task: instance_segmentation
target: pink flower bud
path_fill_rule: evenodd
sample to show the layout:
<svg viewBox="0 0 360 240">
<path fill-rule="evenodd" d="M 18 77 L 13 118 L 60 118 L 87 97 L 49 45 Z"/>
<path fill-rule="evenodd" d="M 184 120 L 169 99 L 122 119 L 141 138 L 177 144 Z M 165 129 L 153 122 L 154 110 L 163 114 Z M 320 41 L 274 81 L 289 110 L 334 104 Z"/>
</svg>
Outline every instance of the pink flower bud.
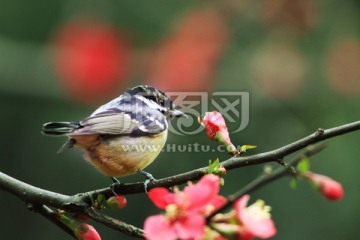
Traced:
<svg viewBox="0 0 360 240">
<path fill-rule="evenodd" d="M 216 141 L 220 144 L 221 144 L 227 147 L 226 148 L 227 152 L 231 155 L 239 155 L 240 153 L 236 148 L 231 142 L 224 118 L 223 117 L 220 113 L 216 111 L 211 111 L 213 112 L 206 112 L 202 120 L 199 116 L 199 123 L 205 127 L 206 131 L 207 134 L 209 138 Z"/>
<path fill-rule="evenodd" d="M 307 176 L 309 180 L 313 182 L 317 187 L 319 191 L 323 194 L 324 197 L 330 200 L 338 200 L 342 199 L 343 195 L 343 190 L 342 185 L 338 182 L 326 176 L 309 172 L 308 172 L 306 176 Z"/>
<path fill-rule="evenodd" d="M 58 211 L 56 216 L 60 221 L 73 231 L 77 239 L 82 240 L 101 240 L 101 238 L 97 232 L 94 228 L 94 227 L 88 224 L 79 222 L 78 220 L 69 215 L 63 211 Z"/>
<path fill-rule="evenodd" d="M 101 238 L 100 236 L 93 226 L 90 225 L 85 223 L 80 223 L 82 224 L 77 225 L 74 230 L 74 233 L 78 240 L 101 240 Z"/>
<path fill-rule="evenodd" d="M 126 198 L 122 195 L 116 195 L 118 196 L 113 196 L 106 200 L 105 206 L 113 210 L 116 210 L 124 208 L 127 204 L 127 202 Z"/>
</svg>

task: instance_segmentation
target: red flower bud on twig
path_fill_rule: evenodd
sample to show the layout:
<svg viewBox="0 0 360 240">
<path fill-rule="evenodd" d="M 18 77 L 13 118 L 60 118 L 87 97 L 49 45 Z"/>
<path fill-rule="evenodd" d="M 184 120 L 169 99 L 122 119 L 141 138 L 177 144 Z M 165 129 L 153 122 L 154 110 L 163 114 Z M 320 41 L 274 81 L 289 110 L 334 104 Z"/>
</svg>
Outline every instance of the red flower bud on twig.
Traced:
<svg viewBox="0 0 360 240">
<path fill-rule="evenodd" d="M 101 238 L 100 236 L 93 226 L 90 225 L 85 223 L 80 223 L 82 224 L 77 225 L 74 230 L 74 233 L 78 240 L 101 240 Z"/>
<path fill-rule="evenodd" d="M 315 184 L 315 185 L 318 189 L 323 195 L 326 198 L 330 200 L 338 200 L 342 199 L 343 195 L 343 190 L 342 185 L 338 182 L 326 176 L 309 172 L 308 172 L 306 176 L 311 182 Z"/>
<path fill-rule="evenodd" d="M 122 195 L 116 195 L 118 196 L 113 196 L 106 200 L 105 206 L 113 210 L 116 210 L 124 208 L 127 204 L 127 202 L 126 198 Z"/>
<path fill-rule="evenodd" d="M 226 148 L 227 152 L 231 155 L 239 155 L 240 153 L 236 148 L 231 142 L 228 131 L 225 121 L 223 117 L 220 113 L 216 111 L 211 111 L 213 112 L 209 112 L 205 113 L 204 117 L 201 119 L 201 115 L 198 119 L 199 123 L 205 127 L 207 135 L 210 139 L 217 141 L 220 144 L 226 146 Z"/>
<path fill-rule="evenodd" d="M 59 211 L 57 214 L 58 219 L 69 228 L 71 229 L 78 240 L 101 240 L 101 238 L 97 231 L 96 231 L 94 227 L 86 223 L 82 223 L 72 217 L 63 211 Z"/>
</svg>

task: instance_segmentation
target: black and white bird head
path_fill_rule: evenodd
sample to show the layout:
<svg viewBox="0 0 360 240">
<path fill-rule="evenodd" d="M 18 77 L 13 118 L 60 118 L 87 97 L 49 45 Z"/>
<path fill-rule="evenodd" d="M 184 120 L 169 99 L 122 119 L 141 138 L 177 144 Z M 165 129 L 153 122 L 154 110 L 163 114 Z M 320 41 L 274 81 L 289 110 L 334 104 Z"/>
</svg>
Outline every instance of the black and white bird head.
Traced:
<svg viewBox="0 0 360 240">
<path fill-rule="evenodd" d="M 135 87 L 134 87 L 125 92 L 124 95 L 129 94 L 130 96 L 134 96 L 137 98 L 142 99 L 147 106 L 157 110 L 169 118 L 172 119 L 176 117 L 186 117 L 188 116 L 184 113 L 176 109 L 171 99 L 163 92 L 159 90 L 154 87 L 146 85 L 140 85 Z"/>
</svg>

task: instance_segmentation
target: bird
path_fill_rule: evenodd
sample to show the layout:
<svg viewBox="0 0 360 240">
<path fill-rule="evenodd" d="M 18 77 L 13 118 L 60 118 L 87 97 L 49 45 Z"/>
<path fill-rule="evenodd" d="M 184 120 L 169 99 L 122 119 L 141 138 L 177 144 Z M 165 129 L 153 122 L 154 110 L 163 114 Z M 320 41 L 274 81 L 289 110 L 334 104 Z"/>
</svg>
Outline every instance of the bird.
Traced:
<svg viewBox="0 0 360 240">
<path fill-rule="evenodd" d="M 43 125 L 41 133 L 47 136 L 66 136 L 68 139 L 58 152 L 61 152 L 69 148 L 81 148 L 84 152 L 84 158 L 99 170 L 103 174 L 112 178 L 114 182 L 118 181 L 116 178 L 130 175 L 139 172 L 143 173 L 148 179 L 153 180 L 152 175 L 142 170 L 155 160 L 165 145 L 167 138 L 169 125 L 168 121 L 181 117 L 187 117 L 187 115 L 181 111 L 176 109 L 171 99 L 163 92 L 154 87 L 146 85 L 139 85 L 125 91 L 123 94 L 98 108 L 89 116 L 77 122 L 48 122 Z"/>
</svg>

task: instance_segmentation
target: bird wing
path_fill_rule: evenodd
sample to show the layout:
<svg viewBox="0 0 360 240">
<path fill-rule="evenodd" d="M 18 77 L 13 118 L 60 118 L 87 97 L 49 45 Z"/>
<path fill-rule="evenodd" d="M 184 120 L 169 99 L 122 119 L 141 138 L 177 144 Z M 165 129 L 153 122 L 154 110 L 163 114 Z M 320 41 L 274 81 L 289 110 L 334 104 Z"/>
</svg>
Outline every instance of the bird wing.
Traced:
<svg viewBox="0 0 360 240">
<path fill-rule="evenodd" d="M 146 105 L 137 97 L 133 97 L 125 100 L 120 98 L 116 105 L 114 102 L 106 107 L 108 105 L 104 105 L 99 108 L 90 116 L 81 121 L 80 122 L 81 127 L 70 135 L 103 134 L 118 135 L 150 135 L 159 133 L 167 129 L 167 121 L 165 116 L 159 111 Z"/>
</svg>

